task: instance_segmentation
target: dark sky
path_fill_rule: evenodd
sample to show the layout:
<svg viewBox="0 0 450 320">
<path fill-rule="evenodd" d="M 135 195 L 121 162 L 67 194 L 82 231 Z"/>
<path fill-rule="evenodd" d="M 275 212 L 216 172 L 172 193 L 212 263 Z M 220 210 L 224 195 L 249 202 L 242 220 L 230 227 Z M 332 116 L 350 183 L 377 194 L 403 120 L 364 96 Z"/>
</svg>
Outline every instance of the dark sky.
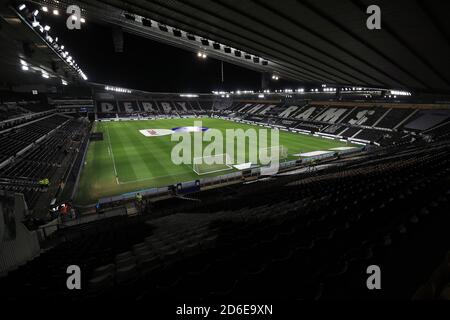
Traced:
<svg viewBox="0 0 450 320">
<path fill-rule="evenodd" d="M 57 17 L 47 14 L 40 17 L 52 26 L 51 35 L 59 37 L 59 43 L 64 45 L 69 52 L 86 74 L 90 81 L 123 87 L 155 92 L 195 92 L 208 93 L 214 90 L 234 91 L 239 90 L 252 90 L 256 91 L 261 89 L 261 77 L 260 73 L 224 62 L 224 83 L 221 84 L 220 61 L 210 58 L 205 60 L 197 58 L 196 53 L 184 50 L 130 34 L 124 33 L 124 53 L 114 53 L 114 48 L 111 28 L 89 21 L 82 25 L 82 30 L 68 30 L 65 25 L 66 16 L 62 15 Z M 291 83 L 281 80 L 273 83 L 272 89 L 288 87 L 294 88 Z"/>
<path fill-rule="evenodd" d="M 90 81 L 123 87 L 155 92 L 195 92 L 208 93 L 214 90 L 224 90 L 228 91 L 243 90 L 261 90 L 261 77 L 260 73 L 233 65 L 228 63 L 224 63 L 224 83 L 221 85 L 220 61 L 210 58 L 205 60 L 197 58 L 196 53 L 184 50 L 130 34 L 124 33 L 124 53 L 115 53 L 114 49 L 111 28 L 88 21 L 82 25 L 82 30 L 68 30 L 65 26 L 65 16 L 54 17 L 45 14 L 42 18 L 52 26 L 52 36 L 59 36 L 59 43 L 64 45 L 69 52 L 86 74 Z M 279 87 L 284 85 L 281 81 L 273 84 Z"/>
</svg>

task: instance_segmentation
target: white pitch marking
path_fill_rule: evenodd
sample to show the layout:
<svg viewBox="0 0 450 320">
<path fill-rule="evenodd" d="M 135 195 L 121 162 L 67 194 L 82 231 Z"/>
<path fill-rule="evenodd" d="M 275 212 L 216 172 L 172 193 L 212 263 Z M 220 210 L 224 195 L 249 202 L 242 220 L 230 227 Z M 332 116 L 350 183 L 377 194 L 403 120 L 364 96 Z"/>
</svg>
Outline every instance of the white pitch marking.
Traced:
<svg viewBox="0 0 450 320">
<path fill-rule="evenodd" d="M 115 176 L 116 182 L 118 184 L 120 184 L 118 177 L 117 170 L 116 168 L 114 156 L 111 143 L 109 131 L 108 127 L 106 127 L 106 129 L 108 137 L 108 143 L 109 145 L 108 150 L 111 156 L 113 164 Z"/>
</svg>

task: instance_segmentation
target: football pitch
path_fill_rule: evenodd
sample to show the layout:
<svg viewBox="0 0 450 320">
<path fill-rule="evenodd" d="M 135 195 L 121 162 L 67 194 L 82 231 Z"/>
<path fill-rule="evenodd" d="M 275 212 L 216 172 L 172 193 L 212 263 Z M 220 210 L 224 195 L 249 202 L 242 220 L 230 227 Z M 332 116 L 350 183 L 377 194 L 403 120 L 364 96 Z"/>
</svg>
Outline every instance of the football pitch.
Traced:
<svg viewBox="0 0 450 320">
<path fill-rule="evenodd" d="M 101 198 L 154 187 L 162 187 L 182 182 L 195 180 L 210 176 L 217 176 L 232 172 L 237 169 L 219 170 L 208 174 L 200 175 L 194 171 L 192 164 L 175 164 L 171 159 L 171 153 L 174 146 L 178 144 L 178 141 L 171 141 L 171 135 L 157 135 L 165 129 L 194 126 L 194 122 L 201 121 L 202 127 L 221 130 L 225 138 L 225 129 L 241 129 L 246 130 L 252 128 L 258 130 L 266 128 L 213 118 L 181 118 L 179 119 L 164 119 L 133 121 L 127 121 L 95 122 L 94 131 L 103 133 L 103 141 L 90 141 L 75 200 L 79 204 L 92 204 Z M 347 143 L 284 131 L 279 131 L 279 144 L 287 149 L 288 156 L 286 160 L 299 159 L 295 154 L 319 151 L 326 151 L 334 148 L 350 146 Z M 144 130 L 150 132 L 147 137 L 139 130 Z M 211 142 L 203 142 L 202 148 L 206 147 Z M 247 153 L 249 147 L 246 142 Z"/>
</svg>

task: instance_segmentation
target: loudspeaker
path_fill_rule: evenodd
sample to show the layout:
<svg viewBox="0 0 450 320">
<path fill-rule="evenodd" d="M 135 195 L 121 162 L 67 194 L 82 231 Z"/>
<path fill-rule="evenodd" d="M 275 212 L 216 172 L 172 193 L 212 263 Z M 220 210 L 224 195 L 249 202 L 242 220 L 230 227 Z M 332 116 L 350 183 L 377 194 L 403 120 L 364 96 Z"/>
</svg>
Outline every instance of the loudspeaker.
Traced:
<svg viewBox="0 0 450 320">
<path fill-rule="evenodd" d="M 150 27 L 152 26 L 152 23 L 150 19 L 143 18 L 142 21 L 143 26 Z"/>
<path fill-rule="evenodd" d="M 135 15 L 129 13 L 125 13 L 124 15 L 126 19 L 130 20 L 135 21 Z"/>
</svg>

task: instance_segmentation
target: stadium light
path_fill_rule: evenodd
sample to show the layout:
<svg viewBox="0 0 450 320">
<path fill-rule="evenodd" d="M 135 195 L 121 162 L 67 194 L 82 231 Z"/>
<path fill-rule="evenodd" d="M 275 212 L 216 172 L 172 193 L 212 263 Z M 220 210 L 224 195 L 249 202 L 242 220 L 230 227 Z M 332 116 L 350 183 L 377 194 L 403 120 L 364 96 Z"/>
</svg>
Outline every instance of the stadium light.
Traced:
<svg viewBox="0 0 450 320">
<path fill-rule="evenodd" d="M 42 77 L 48 79 L 49 77 L 49 75 L 43 71 L 42 73 Z"/>
<path fill-rule="evenodd" d="M 59 15 L 59 10 L 55 9 L 53 11 L 54 16 L 55 15 Z"/>
<path fill-rule="evenodd" d="M 27 7 L 25 6 L 27 5 L 23 4 L 19 6 L 19 10 L 21 11 Z"/>
<path fill-rule="evenodd" d="M 48 8 L 45 6 L 43 6 L 42 9 L 43 12 L 48 12 Z"/>
<path fill-rule="evenodd" d="M 29 69 L 29 67 L 25 65 L 22 65 L 21 67 L 23 71 L 28 71 Z"/>
<path fill-rule="evenodd" d="M 80 18 L 80 22 L 83 23 L 87 22 L 86 21 L 85 18 Z"/>
<path fill-rule="evenodd" d="M 33 13 L 34 16 L 37 16 L 39 14 L 39 10 L 35 10 Z"/>
<path fill-rule="evenodd" d="M 199 97 L 198 95 L 194 94 L 181 94 L 178 96 L 188 98 L 195 98 Z"/>
<path fill-rule="evenodd" d="M 48 31 L 52 28 L 50 26 L 46 25 L 44 28 L 45 31 Z"/>
<path fill-rule="evenodd" d="M 61 78 L 62 85 L 66 85 L 65 86 L 68 84 L 66 80 L 62 79 Z"/>
<path fill-rule="evenodd" d="M 394 90 L 390 90 L 390 94 L 393 95 L 398 96 L 396 95 L 405 96 L 411 96 L 411 93 L 406 91 Z"/>
<path fill-rule="evenodd" d="M 105 86 L 105 90 L 110 91 L 112 91 L 122 93 L 132 93 L 132 91 L 128 89 L 117 87 L 109 86 Z"/>
</svg>

